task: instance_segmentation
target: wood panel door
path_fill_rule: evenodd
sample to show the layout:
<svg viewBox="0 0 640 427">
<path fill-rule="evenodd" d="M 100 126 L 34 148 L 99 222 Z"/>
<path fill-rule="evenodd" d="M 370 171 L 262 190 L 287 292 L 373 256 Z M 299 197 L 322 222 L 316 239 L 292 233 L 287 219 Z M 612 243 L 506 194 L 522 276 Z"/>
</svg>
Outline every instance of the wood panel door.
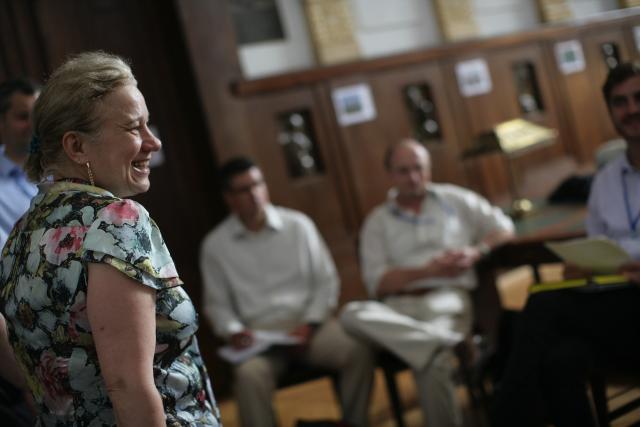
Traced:
<svg viewBox="0 0 640 427">
<path fill-rule="evenodd" d="M 326 113 L 322 108 L 322 104 L 312 86 L 285 92 L 247 99 L 246 109 L 251 120 L 252 151 L 263 171 L 273 203 L 302 211 L 311 217 L 325 239 L 332 253 L 342 280 L 341 302 L 365 297 L 358 270 L 357 253 L 357 231 L 352 206 L 340 161 L 333 146 L 335 142 L 330 136 Z M 314 148 L 310 150 L 315 162 L 315 172 L 296 175 L 295 168 L 291 167 L 287 144 L 293 143 L 287 126 L 292 114 L 299 115 L 295 120 L 304 120 L 306 135 L 300 137 L 309 139 L 301 143 L 311 143 Z"/>
<path fill-rule="evenodd" d="M 602 46 L 606 43 L 614 43 L 617 47 L 619 56 L 621 61 L 626 61 L 630 59 L 630 50 L 623 29 L 617 26 L 612 25 L 599 27 L 588 32 L 576 33 L 572 36 L 550 41 L 548 47 L 550 53 L 554 55 L 556 43 L 574 40 L 579 42 L 583 50 L 585 62 L 585 68 L 580 71 L 564 75 L 559 68 L 556 57 L 554 57 L 556 78 L 562 99 L 561 104 L 573 129 L 573 138 L 569 143 L 571 152 L 583 163 L 593 163 L 595 152 L 600 145 L 610 139 L 618 137 L 610 122 L 608 110 L 602 96 L 601 87 L 606 77 L 608 69 L 604 59 Z"/>
<path fill-rule="evenodd" d="M 595 153 L 600 146 L 611 139 L 619 137 L 610 120 L 607 104 L 603 98 L 601 89 L 609 71 L 606 61 L 605 50 L 615 49 L 620 63 L 630 60 L 632 47 L 629 46 L 623 28 L 614 27 L 606 29 L 587 33 L 583 38 L 583 42 L 587 63 L 589 80 L 591 81 L 593 98 L 589 105 L 593 119 L 597 125 L 597 130 L 584 144 L 584 152 L 587 159 L 594 159 Z"/>
<path fill-rule="evenodd" d="M 503 49 L 488 50 L 481 55 L 467 55 L 453 58 L 444 64 L 448 92 L 454 109 L 457 113 L 459 137 L 464 150 L 472 149 L 479 135 L 492 130 L 498 123 L 517 118 L 522 118 L 559 131 L 559 137 L 555 144 L 535 149 L 515 158 L 508 159 L 500 153 L 496 153 L 470 158 L 465 161 L 469 182 L 472 188 L 495 202 L 500 202 L 515 196 L 539 196 L 535 194 L 524 194 L 528 191 L 523 187 L 527 176 L 547 159 L 564 155 L 565 151 L 564 141 L 569 138 L 570 130 L 561 118 L 549 63 L 542 45 L 537 43 L 531 43 Z M 491 88 L 485 93 L 473 96 L 463 96 L 455 69 L 467 61 L 478 59 L 486 61 L 491 81 Z M 526 67 L 531 74 L 536 106 L 525 108 L 518 85 L 517 74 L 519 67 Z"/>
</svg>

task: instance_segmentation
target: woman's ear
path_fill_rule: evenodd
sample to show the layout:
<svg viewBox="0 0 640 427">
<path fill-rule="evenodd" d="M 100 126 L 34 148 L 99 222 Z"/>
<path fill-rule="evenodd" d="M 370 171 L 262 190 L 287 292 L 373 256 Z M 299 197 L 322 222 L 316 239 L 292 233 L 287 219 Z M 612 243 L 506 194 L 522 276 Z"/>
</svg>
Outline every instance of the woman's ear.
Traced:
<svg viewBox="0 0 640 427">
<path fill-rule="evenodd" d="M 68 157 L 74 162 L 78 164 L 84 164 L 89 161 L 88 156 L 85 149 L 86 149 L 87 139 L 75 131 L 67 131 L 62 138 L 62 147 Z"/>
</svg>

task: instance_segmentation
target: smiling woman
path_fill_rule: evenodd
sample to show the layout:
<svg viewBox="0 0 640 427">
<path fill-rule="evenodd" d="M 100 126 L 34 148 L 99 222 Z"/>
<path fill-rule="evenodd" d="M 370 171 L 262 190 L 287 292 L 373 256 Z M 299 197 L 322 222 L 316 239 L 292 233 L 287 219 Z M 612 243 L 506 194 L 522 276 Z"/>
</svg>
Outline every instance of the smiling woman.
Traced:
<svg viewBox="0 0 640 427">
<path fill-rule="evenodd" d="M 119 57 L 94 51 L 73 57 L 52 74 L 34 108 L 34 134 L 26 167 L 30 179 L 42 182 L 29 210 L 15 226 L 3 250 L 0 266 L 0 311 L 6 320 L 9 340 L 29 386 L 38 412 L 38 425 L 89 425 L 184 426 L 188 425 L 219 426 L 219 415 L 196 339 L 197 316 L 157 226 L 142 205 L 124 198 L 149 190 L 149 158 L 162 144 L 148 129 L 149 112 L 129 66 Z"/>
</svg>

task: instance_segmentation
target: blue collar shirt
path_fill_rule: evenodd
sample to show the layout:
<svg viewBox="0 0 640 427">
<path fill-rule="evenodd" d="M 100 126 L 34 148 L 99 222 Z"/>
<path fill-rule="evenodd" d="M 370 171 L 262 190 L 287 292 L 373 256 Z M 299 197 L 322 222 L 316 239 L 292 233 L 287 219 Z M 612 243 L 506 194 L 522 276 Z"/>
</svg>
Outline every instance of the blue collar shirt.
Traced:
<svg viewBox="0 0 640 427">
<path fill-rule="evenodd" d="M 4 147 L 0 146 L 0 248 L 3 247 L 12 228 L 19 218 L 28 210 L 31 200 L 37 193 L 37 187 L 27 179 L 26 175 L 21 167 L 6 157 Z"/>
<path fill-rule="evenodd" d="M 588 213 L 586 223 L 587 235 L 592 236 L 605 236 L 615 241 L 630 254 L 633 259 L 640 260 L 640 170 L 634 169 L 630 164 L 625 153 L 606 163 L 608 164 L 597 174 L 592 185 L 588 207 Z"/>
</svg>

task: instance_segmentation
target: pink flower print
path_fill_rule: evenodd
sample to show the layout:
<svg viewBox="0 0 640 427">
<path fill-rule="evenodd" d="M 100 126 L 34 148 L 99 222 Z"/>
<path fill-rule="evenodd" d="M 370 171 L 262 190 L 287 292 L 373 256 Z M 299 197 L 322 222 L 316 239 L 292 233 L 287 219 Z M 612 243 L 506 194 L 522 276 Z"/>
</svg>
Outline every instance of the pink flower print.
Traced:
<svg viewBox="0 0 640 427">
<path fill-rule="evenodd" d="M 44 390 L 44 403 L 55 415 L 63 415 L 67 413 L 73 401 L 72 396 L 67 393 L 63 385 L 68 382 L 68 360 L 60 357 L 56 357 L 54 353 L 46 351 L 41 354 L 40 361 L 35 371 L 36 375 L 43 386 Z"/>
<path fill-rule="evenodd" d="M 67 259 L 69 255 L 78 251 L 81 247 L 88 228 L 87 226 L 68 226 L 48 230 L 43 236 L 44 247 L 44 253 L 48 262 L 57 265 L 61 265 Z"/>
<path fill-rule="evenodd" d="M 74 341 L 78 339 L 81 332 L 89 331 L 90 327 L 87 315 L 86 308 L 86 301 L 76 302 L 70 309 L 70 319 L 68 331 L 70 336 Z"/>
<path fill-rule="evenodd" d="M 139 217 L 139 208 L 136 203 L 131 200 L 123 200 L 121 201 L 112 203 L 100 211 L 99 218 L 110 224 L 117 226 L 121 226 L 124 224 L 134 225 Z"/>
<path fill-rule="evenodd" d="M 160 268 L 158 275 L 161 278 L 176 278 L 178 277 L 178 273 L 173 262 L 167 264 Z"/>
<path fill-rule="evenodd" d="M 160 354 L 166 351 L 169 347 L 169 345 L 165 343 L 161 343 L 163 344 L 156 344 L 155 350 L 155 354 Z"/>
<path fill-rule="evenodd" d="M 201 405 L 199 406 L 204 406 L 204 405 L 206 398 L 206 394 L 204 389 L 202 389 L 197 393 L 196 398 L 197 402 Z"/>
</svg>

